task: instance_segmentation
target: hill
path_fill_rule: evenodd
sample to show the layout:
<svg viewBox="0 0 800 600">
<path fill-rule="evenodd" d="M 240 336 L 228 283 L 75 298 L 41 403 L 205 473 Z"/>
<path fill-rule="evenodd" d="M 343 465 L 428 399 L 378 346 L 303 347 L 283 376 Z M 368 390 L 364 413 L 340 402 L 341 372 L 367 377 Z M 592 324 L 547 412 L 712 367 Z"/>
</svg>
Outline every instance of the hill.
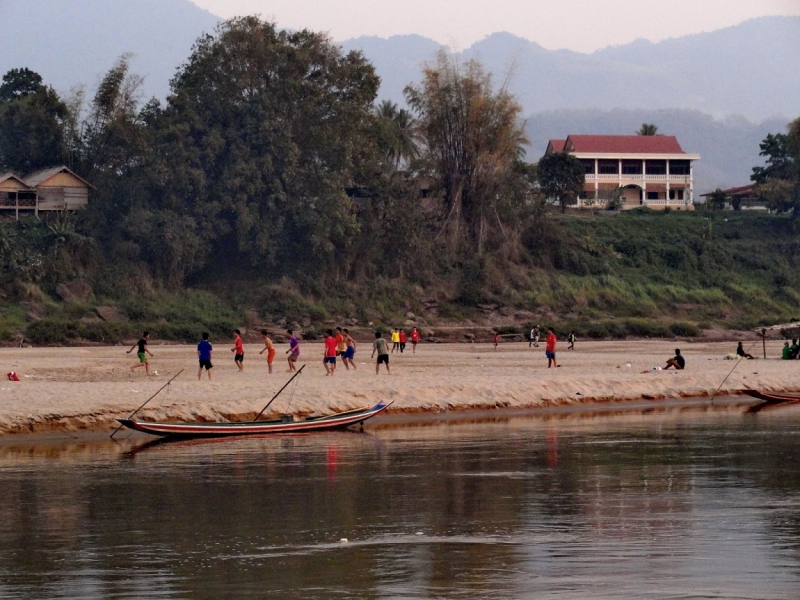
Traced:
<svg viewBox="0 0 800 600">
<path fill-rule="evenodd" d="M 763 157 L 759 156 L 759 144 L 768 133 L 786 132 L 786 119 L 769 119 L 755 124 L 741 117 L 731 117 L 716 119 L 707 114 L 687 109 L 637 110 L 633 109 L 599 110 L 562 109 L 534 114 L 527 119 L 526 130 L 532 146 L 527 159 L 535 162 L 543 154 L 549 139 L 562 138 L 571 133 L 580 134 L 633 134 L 644 122 L 657 124 L 659 133 L 676 136 L 686 152 L 696 152 L 701 154 L 701 160 L 695 164 L 695 191 L 701 194 L 716 189 L 748 184 L 752 167 L 763 164 Z"/>
<path fill-rule="evenodd" d="M 796 65 L 800 35 L 800 17 L 763 17 L 721 30 L 653 43 L 643 40 L 586 54 L 564 50 L 550 51 L 531 41 L 506 33 L 495 33 L 461 52 L 462 59 L 477 57 L 500 79 L 511 70 L 509 87 L 519 98 L 527 113 L 561 109 L 640 109 L 683 108 L 703 111 L 718 117 L 739 114 L 753 120 L 761 120 L 775 116 L 792 117 L 800 113 L 800 79 Z M 343 47 L 362 49 L 384 79 L 381 96 L 401 102 L 404 82 L 417 80 L 420 63 L 429 58 L 437 43 L 418 36 L 396 36 L 387 39 L 364 37 L 344 42 Z"/>
<path fill-rule="evenodd" d="M 62 95 L 78 83 L 94 88 L 122 53 L 134 52 L 133 69 L 146 77 L 142 95 L 164 98 L 169 90 L 169 82 L 178 67 L 185 62 L 196 39 L 204 33 L 213 31 L 220 18 L 199 8 L 189 0 L 127 0 L 123 2 L 103 0 L 1 0 L 0 5 L 0 23 L 4 24 L 6 34 L 0 37 L 0 74 L 14 68 L 27 67 L 37 72 Z"/>
<path fill-rule="evenodd" d="M 586 54 L 563 50 L 549 51 L 534 42 L 505 33 L 495 33 L 461 52 L 462 58 L 478 57 L 501 79 L 513 65 L 510 89 L 519 97 L 527 114 L 564 109 L 645 109 L 680 108 L 703 111 L 717 117 L 739 114 L 757 122 L 778 115 L 786 120 L 800 114 L 800 79 L 796 65 L 800 35 L 800 17 L 764 17 L 716 31 L 651 43 L 643 40 Z M 22 66 L 36 70 L 62 94 L 78 83 L 94 86 L 122 52 L 134 52 L 133 70 L 146 75 L 145 96 L 166 97 L 170 78 L 188 56 L 194 40 L 204 32 L 211 32 L 220 19 L 187 0 L 127 0 L 121 3 L 104 0 L 3 0 L 0 4 L 0 20 L 12 32 L 0 38 L 0 73 Z M 380 96 L 402 102 L 402 89 L 409 83 L 418 79 L 421 64 L 432 57 L 439 43 L 414 34 L 387 38 L 363 37 L 341 42 L 345 49 L 362 49 L 383 79 Z"/>
</svg>

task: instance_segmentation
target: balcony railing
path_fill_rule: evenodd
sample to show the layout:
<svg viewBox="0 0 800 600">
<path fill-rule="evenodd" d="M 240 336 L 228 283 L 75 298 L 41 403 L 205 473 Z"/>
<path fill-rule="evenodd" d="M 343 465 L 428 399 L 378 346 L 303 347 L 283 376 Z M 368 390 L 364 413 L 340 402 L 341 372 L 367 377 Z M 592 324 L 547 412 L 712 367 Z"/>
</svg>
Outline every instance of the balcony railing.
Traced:
<svg viewBox="0 0 800 600">
<path fill-rule="evenodd" d="M 643 180 L 657 182 L 685 183 L 687 184 L 691 182 L 691 175 L 678 175 L 674 174 L 668 175 L 654 175 L 650 174 L 646 175 L 638 174 L 585 174 L 585 181 L 597 181 L 608 182 L 619 181 L 620 179 L 629 180 Z"/>
</svg>

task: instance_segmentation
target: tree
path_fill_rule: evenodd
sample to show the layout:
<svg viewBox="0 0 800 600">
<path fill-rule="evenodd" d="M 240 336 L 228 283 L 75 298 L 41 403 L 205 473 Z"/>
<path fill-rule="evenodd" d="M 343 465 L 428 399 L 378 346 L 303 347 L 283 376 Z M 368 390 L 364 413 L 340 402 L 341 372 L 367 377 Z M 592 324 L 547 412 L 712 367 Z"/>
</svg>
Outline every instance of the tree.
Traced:
<svg viewBox="0 0 800 600">
<path fill-rule="evenodd" d="M 656 136 L 658 128 L 655 124 L 651 124 L 643 123 L 636 135 L 645 136 Z"/>
<path fill-rule="evenodd" d="M 412 114 L 408 110 L 399 108 L 397 104 L 385 99 L 375 107 L 375 113 L 383 127 L 384 151 L 389 165 L 394 171 L 398 170 L 402 163 L 408 164 L 419 155 L 418 134 L 418 125 Z"/>
<path fill-rule="evenodd" d="M 728 198 L 726 194 L 719 188 L 718 188 L 708 196 L 706 202 L 706 207 L 710 210 L 724 210 L 728 202 Z"/>
<path fill-rule="evenodd" d="M 766 167 L 754 167 L 751 180 L 758 184 L 762 184 L 773 179 L 778 179 L 787 180 L 792 178 L 793 165 L 794 159 L 789 153 L 787 146 L 787 134 L 768 134 L 764 140 L 759 144 L 760 149 L 759 156 L 766 157 Z"/>
<path fill-rule="evenodd" d="M 542 191 L 545 196 L 556 201 L 560 204 L 562 213 L 566 212 L 566 207 L 577 203 L 577 197 L 583 190 L 585 182 L 585 170 L 583 164 L 576 158 L 567 152 L 555 152 L 545 156 L 538 162 L 538 180 Z"/>
<path fill-rule="evenodd" d="M 41 76 L 27 69 L 12 69 L 3 76 L 3 82 L 0 86 L 0 170 L 7 170 L 25 173 L 64 162 L 65 154 L 64 122 L 67 117 L 67 107 L 52 88 L 43 84 Z"/>
<path fill-rule="evenodd" d="M 307 31 L 279 31 L 273 23 L 264 22 L 253 16 L 224 21 L 213 34 L 199 38 L 188 60 L 171 83 L 172 93 L 162 114 L 158 116 L 155 172 L 163 173 L 162 207 L 181 213 L 187 212 L 196 219 L 199 234 L 216 255 L 242 255 L 248 268 L 257 266 L 273 274 L 311 267 L 318 271 L 343 265 L 358 227 L 353 203 L 344 190 L 358 179 L 362 162 L 373 147 L 371 135 L 375 119 L 371 108 L 380 82 L 373 68 L 359 51 L 345 54 L 324 35 Z"/>
<path fill-rule="evenodd" d="M 516 160 L 524 154 L 522 147 L 527 143 L 521 118 L 522 108 L 505 85 L 495 90 L 491 77 L 479 62 L 473 60 L 461 65 L 441 50 L 435 61 L 424 68 L 422 82 L 418 85 L 408 85 L 404 91 L 407 102 L 419 121 L 419 131 L 424 142 L 422 156 L 425 170 L 434 180 L 444 202 L 446 218 L 442 232 L 448 232 L 450 251 L 468 248 L 483 254 L 488 239 L 501 225 L 498 212 L 492 207 Z"/>
</svg>

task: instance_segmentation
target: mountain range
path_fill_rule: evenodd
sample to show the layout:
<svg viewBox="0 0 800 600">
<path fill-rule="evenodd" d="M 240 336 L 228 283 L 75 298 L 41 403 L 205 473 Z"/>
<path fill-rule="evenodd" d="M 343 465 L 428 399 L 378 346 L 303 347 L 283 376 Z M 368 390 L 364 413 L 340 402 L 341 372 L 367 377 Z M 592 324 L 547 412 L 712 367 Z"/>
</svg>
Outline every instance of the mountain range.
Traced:
<svg viewBox="0 0 800 600">
<path fill-rule="evenodd" d="M 758 156 L 758 143 L 767 132 L 782 131 L 788 121 L 800 114 L 800 17 L 764 17 L 713 32 L 680 37 L 656 43 L 640 40 L 586 54 L 565 50 L 550 51 L 531 41 L 506 33 L 495 33 L 459 53 L 458 60 L 480 59 L 500 83 L 507 82 L 528 115 L 527 130 L 533 144 L 529 156 L 534 161 L 543 151 L 548 137 L 563 137 L 570 133 L 633 133 L 643 121 L 659 124 L 659 132 L 677 135 L 686 150 L 703 154 L 697 170 L 698 188 L 745 184 L 751 167 L 762 162 Z M 146 76 L 143 96 L 167 97 L 170 79 L 189 56 L 193 42 L 204 33 L 212 32 L 221 19 L 186 0 L 0 0 L 0 21 L 8 28 L 0 40 L 0 74 L 14 67 L 31 67 L 62 94 L 81 83 L 91 91 L 121 53 L 133 52 L 132 70 Z M 382 79 L 380 98 L 403 102 L 402 89 L 409 83 L 419 80 L 420 68 L 441 46 L 436 41 L 415 34 L 387 38 L 365 37 L 340 42 L 344 50 L 359 49 L 371 60 Z"/>
</svg>

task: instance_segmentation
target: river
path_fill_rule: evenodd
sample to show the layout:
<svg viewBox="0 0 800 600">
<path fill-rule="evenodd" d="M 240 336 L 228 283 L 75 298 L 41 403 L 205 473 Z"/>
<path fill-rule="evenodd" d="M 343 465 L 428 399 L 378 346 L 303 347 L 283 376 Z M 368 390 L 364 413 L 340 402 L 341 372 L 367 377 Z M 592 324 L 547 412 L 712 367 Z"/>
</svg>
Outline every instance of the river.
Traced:
<svg viewBox="0 0 800 600">
<path fill-rule="evenodd" d="M 378 426 L 367 431 L 233 440 L 147 444 L 148 439 L 6 439 L 0 442 L 0 599 L 8 598 L 453 598 L 525 599 L 530 598 L 800 598 L 800 412 L 790 411 L 743 415 L 737 410 L 676 409 L 611 415 L 524 415 Z"/>
</svg>

